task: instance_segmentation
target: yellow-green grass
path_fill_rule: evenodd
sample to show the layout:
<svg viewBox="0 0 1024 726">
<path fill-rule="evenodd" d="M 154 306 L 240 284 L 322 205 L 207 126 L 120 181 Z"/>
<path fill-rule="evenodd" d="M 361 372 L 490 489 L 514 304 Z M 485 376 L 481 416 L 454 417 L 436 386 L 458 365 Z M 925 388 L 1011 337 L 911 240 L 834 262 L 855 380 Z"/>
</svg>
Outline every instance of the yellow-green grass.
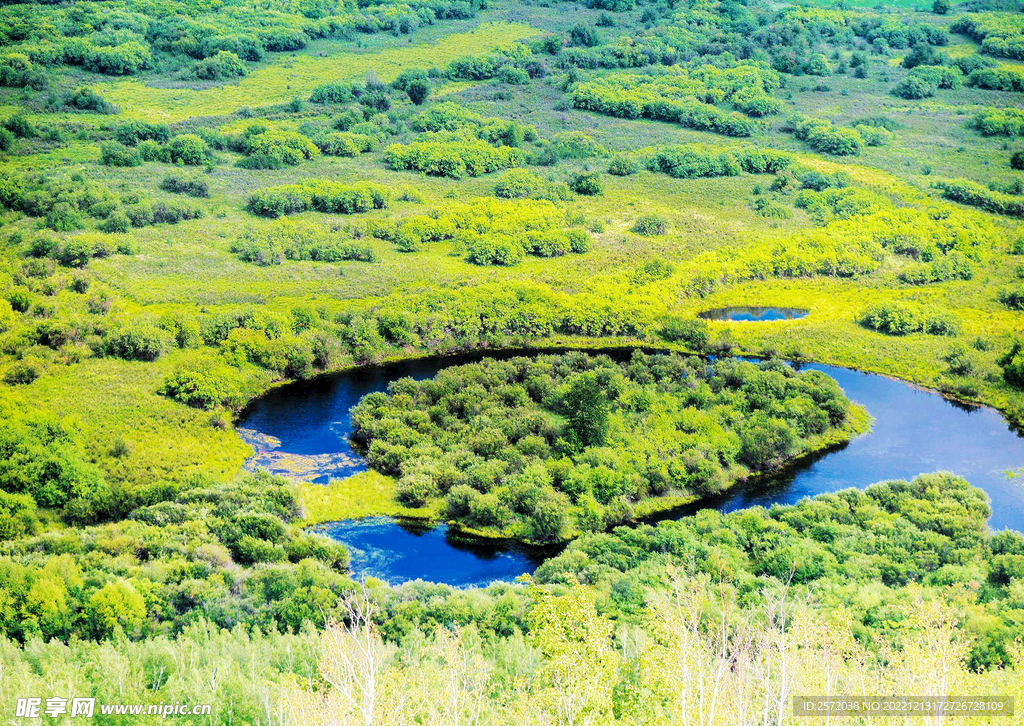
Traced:
<svg viewBox="0 0 1024 726">
<path fill-rule="evenodd" d="M 435 520 L 439 517 L 441 502 L 437 500 L 427 507 L 413 508 L 402 505 L 395 499 L 395 479 L 370 470 L 339 480 L 333 480 L 327 485 L 303 483 L 301 487 L 304 510 L 304 524 L 311 525 L 326 522 L 385 515 L 397 517 Z"/>
<path fill-rule="evenodd" d="M 96 86 L 106 99 L 121 106 L 120 118 L 172 122 L 192 117 L 225 115 L 246 107 L 255 107 L 287 102 L 297 97 L 306 98 L 315 86 L 329 82 L 361 79 L 370 71 L 375 71 L 383 81 L 390 81 L 405 67 L 442 67 L 460 55 L 486 53 L 498 46 L 537 34 L 537 29 L 522 23 L 493 22 L 481 24 L 467 32 L 451 33 L 433 44 L 390 47 L 363 52 L 346 49 L 320 57 L 309 54 L 297 54 L 277 59 L 236 83 L 206 89 L 153 87 L 134 79 L 121 80 Z"/>
<path fill-rule="evenodd" d="M 79 434 L 91 458 L 114 480 L 144 483 L 173 478 L 195 471 L 223 478 L 235 474 L 252 451 L 220 416 L 181 405 L 156 393 L 176 357 L 173 353 L 156 365 L 112 359 L 92 359 L 70 367 L 56 367 L 31 385 L 20 389 L 5 389 L 8 395 L 0 400 L 0 415 L 7 415 L 16 410 L 47 413 L 62 419 Z M 119 457 L 110 453 L 116 448 L 127 452 Z"/>
</svg>

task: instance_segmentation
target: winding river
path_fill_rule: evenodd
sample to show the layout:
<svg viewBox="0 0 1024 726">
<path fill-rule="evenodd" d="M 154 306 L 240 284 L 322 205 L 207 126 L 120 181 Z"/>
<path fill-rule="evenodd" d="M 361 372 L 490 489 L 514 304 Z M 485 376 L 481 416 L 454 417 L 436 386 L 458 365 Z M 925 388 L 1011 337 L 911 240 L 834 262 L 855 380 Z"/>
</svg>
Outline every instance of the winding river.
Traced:
<svg viewBox="0 0 1024 726">
<path fill-rule="evenodd" d="M 751 506 L 794 503 L 805 497 L 892 479 L 908 479 L 922 473 L 944 470 L 954 472 L 986 491 L 992 502 L 991 527 L 1024 530 L 1024 478 L 1010 479 L 1007 471 L 1024 467 L 1024 441 L 997 412 L 989 408 L 964 406 L 902 381 L 828 365 L 810 364 L 801 367 L 821 371 L 836 379 L 850 399 L 865 407 L 875 420 L 872 431 L 805 464 L 772 484 L 747 488 L 739 486 L 718 497 L 673 512 L 671 517 L 687 516 L 698 509 L 713 507 L 725 512 Z M 347 370 L 333 375 L 277 388 L 252 403 L 239 418 L 239 432 L 257 451 L 246 465 L 322 483 L 366 470 L 365 463 L 349 444 L 350 408 L 369 392 L 385 390 L 391 381 L 407 376 L 417 379 L 433 377 L 440 369 L 481 359 L 481 354 L 425 359 Z M 319 526 L 320 531 L 349 546 L 354 574 L 378 577 L 394 584 L 416 579 L 462 586 L 477 586 L 531 572 L 548 553 L 514 545 L 462 538 L 442 525 L 433 529 L 378 517 Z M 495 358 L 560 351 L 504 351 Z"/>
</svg>

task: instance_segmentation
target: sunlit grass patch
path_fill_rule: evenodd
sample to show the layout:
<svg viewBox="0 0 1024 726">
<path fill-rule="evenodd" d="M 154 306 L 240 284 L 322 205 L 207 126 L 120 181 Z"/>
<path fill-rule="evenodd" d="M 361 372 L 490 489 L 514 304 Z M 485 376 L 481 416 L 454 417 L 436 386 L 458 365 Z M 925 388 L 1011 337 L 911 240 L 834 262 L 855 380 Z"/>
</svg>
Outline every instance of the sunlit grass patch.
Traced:
<svg viewBox="0 0 1024 726">
<path fill-rule="evenodd" d="M 438 517 L 437 507 L 415 508 L 405 507 L 395 500 L 395 480 L 372 470 L 340 480 L 333 480 L 328 485 L 302 484 L 302 495 L 305 508 L 305 521 L 310 524 L 383 515 L 416 518 L 432 519 Z"/>
<path fill-rule="evenodd" d="M 171 122 L 198 116 L 224 115 L 245 107 L 254 107 L 286 102 L 298 97 L 306 98 L 315 86 L 330 81 L 362 79 L 368 71 L 375 71 L 382 80 L 390 81 L 405 67 L 442 67 L 460 55 L 486 52 L 502 44 L 522 39 L 537 33 L 536 29 L 521 23 L 496 22 L 479 25 L 470 31 L 448 35 L 435 44 L 392 47 L 369 53 L 346 50 L 322 57 L 305 54 L 292 56 L 255 71 L 238 83 L 202 90 L 183 88 L 154 88 L 136 80 L 119 80 L 97 88 L 109 102 L 121 105 L 120 119 L 140 119 Z"/>
</svg>

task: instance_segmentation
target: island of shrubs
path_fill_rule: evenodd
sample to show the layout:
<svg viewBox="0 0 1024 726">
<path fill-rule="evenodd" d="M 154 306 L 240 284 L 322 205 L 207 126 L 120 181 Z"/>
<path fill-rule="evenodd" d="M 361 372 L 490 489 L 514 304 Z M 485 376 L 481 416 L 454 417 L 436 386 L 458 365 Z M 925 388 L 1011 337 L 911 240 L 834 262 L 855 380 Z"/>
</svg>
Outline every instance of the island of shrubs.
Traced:
<svg viewBox="0 0 1024 726">
<path fill-rule="evenodd" d="M 393 222 L 380 222 L 372 226 L 373 235 L 393 242 L 401 252 L 413 252 L 430 242 L 451 241 L 462 246 L 467 252 L 466 260 L 478 265 L 515 265 L 527 254 L 540 257 L 558 257 L 569 253 L 582 254 L 591 248 L 591 237 L 585 230 L 570 227 L 582 221 L 574 218 L 549 200 L 480 198 Z"/>
<path fill-rule="evenodd" d="M 333 214 L 350 214 L 387 208 L 390 198 L 390 192 L 381 185 L 369 182 L 360 182 L 345 184 L 325 179 L 318 179 L 300 183 L 261 188 L 251 193 L 246 208 L 255 215 L 274 218 L 309 210 Z"/>
<path fill-rule="evenodd" d="M 849 438 L 850 404 L 835 381 L 818 372 L 797 373 L 783 364 L 722 360 L 710 365 L 703 358 L 636 353 L 626 362 L 580 353 L 497 360 L 450 368 L 428 381 L 399 380 L 387 392 L 370 394 L 353 409 L 354 437 L 365 449 L 370 467 L 397 478 L 397 497 L 408 506 L 423 506 L 442 498 L 446 517 L 468 527 L 538 542 L 556 541 L 583 531 L 599 531 L 665 504 L 718 493 L 739 479 L 776 470 L 799 455 Z"/>
<path fill-rule="evenodd" d="M 284 260 L 307 260 L 325 262 L 336 262 L 350 260 L 373 262 L 377 258 L 371 246 L 353 240 L 345 235 L 329 232 L 321 226 L 308 222 L 285 220 L 277 220 L 271 224 L 247 229 L 232 245 L 231 251 L 237 254 L 243 261 L 255 263 L 262 266 L 281 264 Z"/>
<path fill-rule="evenodd" d="M 391 144 L 384 151 L 384 161 L 390 168 L 398 170 L 413 170 L 436 176 L 442 176 L 458 179 L 468 176 L 474 177 L 482 174 L 525 165 L 525 156 L 521 150 L 509 147 L 497 147 L 478 139 L 465 139 L 462 135 L 440 134 L 433 139 L 402 144 Z"/>
<path fill-rule="evenodd" d="M 862 314 L 861 323 L 868 328 L 889 335 L 900 336 L 918 333 L 936 335 L 955 336 L 959 334 L 961 325 L 958 317 L 947 311 L 926 311 L 912 304 L 895 301 L 871 306 Z"/>
</svg>

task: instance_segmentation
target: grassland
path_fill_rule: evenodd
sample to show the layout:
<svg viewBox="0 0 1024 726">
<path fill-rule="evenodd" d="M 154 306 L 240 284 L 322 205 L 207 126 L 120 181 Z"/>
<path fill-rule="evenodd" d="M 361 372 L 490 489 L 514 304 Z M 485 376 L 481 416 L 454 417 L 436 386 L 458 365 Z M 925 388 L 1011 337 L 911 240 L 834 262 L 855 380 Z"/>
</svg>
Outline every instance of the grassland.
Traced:
<svg viewBox="0 0 1024 726">
<path fill-rule="evenodd" d="M 974 280 L 910 287 L 895 281 L 900 267 L 887 264 L 870 275 L 851 280 L 824 278 L 747 281 L 696 299 L 677 286 L 701 253 L 732 254 L 769 240 L 790 238 L 816 226 L 802 208 L 787 219 L 765 219 L 750 204 L 769 182 L 755 175 L 704 179 L 675 179 L 645 170 L 625 178 L 602 174 L 602 194 L 574 197 L 563 204 L 592 230 L 593 248 L 588 254 L 526 259 L 514 267 L 483 267 L 466 262 L 457 243 L 439 242 L 413 254 L 398 252 L 391 243 L 365 236 L 377 259 L 374 263 L 293 261 L 263 267 L 243 262 L 229 250 L 240 230 L 265 224 L 245 211 L 244 198 L 256 188 L 315 178 L 383 183 L 397 192 L 415 189 L 417 201 L 395 201 L 391 208 L 353 217 L 308 212 L 296 218 L 343 230 L 364 231 L 377 222 L 442 209 L 449 200 L 492 195 L 494 175 L 456 180 L 385 169 L 378 151 L 358 158 L 325 157 L 294 167 L 256 171 L 235 167 L 239 154 L 221 150 L 217 165 L 203 174 L 211 190 L 201 219 L 131 231 L 138 255 L 93 260 L 88 269 L 96 283 L 116 295 L 123 314 L 151 319 L 198 310 L 217 312 L 248 304 L 286 315 L 295 305 L 313 305 L 333 315 L 370 309 L 381 302 L 438 287 L 456 289 L 529 283 L 572 296 L 595 291 L 651 305 L 667 313 L 689 316 L 705 308 L 735 304 L 790 305 L 813 310 L 805 320 L 765 325 L 711 323 L 712 337 L 731 336 L 748 352 L 771 351 L 893 375 L 927 386 L 943 386 L 949 340 L 933 336 L 888 337 L 865 329 L 857 321 L 867 303 L 900 300 L 955 309 L 963 321 L 962 341 L 986 340 L 990 347 L 972 352 L 977 364 L 973 391 L 959 395 L 1019 413 L 1024 397 L 1002 381 L 995 359 L 1022 327 L 1020 315 L 995 301 L 999 290 L 1013 282 L 1016 260 L 999 249 L 984 253 Z M 31 121 L 70 129 L 66 144 L 30 146 L 7 160 L 11 168 L 77 172 L 102 185 L 168 202 L 177 197 L 159 190 L 161 179 L 181 168 L 154 161 L 127 171 L 100 165 L 95 131 L 129 119 L 148 119 L 236 134 L 250 122 L 240 110 L 261 108 L 260 121 L 283 130 L 330 123 L 332 110 L 308 105 L 296 113 L 284 107 L 325 81 L 357 81 L 373 70 L 386 83 L 407 67 L 442 67 L 452 59 L 597 19 L 599 11 L 583 10 L 570 18 L 556 8 L 523 8 L 499 1 L 473 18 L 420 28 L 414 40 L 380 33 L 353 41 L 317 41 L 305 49 L 263 60 L 241 82 L 218 85 L 161 81 L 156 77 L 110 80 L 73 70 L 67 83 L 89 82 L 123 110 L 117 117 L 30 112 Z M 963 177 L 982 182 L 1019 176 L 1006 165 L 1011 144 L 966 128 L 971 113 L 982 107 L 1020 105 L 1015 94 L 964 88 L 921 101 L 905 101 L 887 92 L 905 71 L 874 55 L 867 80 L 838 74 L 823 80 L 790 76 L 778 95 L 785 106 L 755 143 L 791 153 L 797 163 L 826 172 L 845 171 L 855 183 L 903 204 L 953 208 L 930 185 L 934 177 Z M 73 416 L 86 437 L 91 457 L 115 477 L 155 476 L 202 467 L 223 475 L 239 469 L 248 449 L 218 417 L 174 403 L 156 392 L 183 354 L 171 353 L 150 364 L 93 357 L 4 393 L 8 408 L 34 408 Z M 435 94 L 481 114 L 533 125 L 542 140 L 567 132 L 583 132 L 613 153 L 673 143 L 733 143 L 671 123 L 617 118 L 565 108 L 558 69 L 523 86 L 483 81 L 439 82 Z M 829 118 L 840 125 L 868 115 L 888 115 L 900 125 L 891 144 L 866 148 L 852 160 L 819 155 L 779 128 L 793 112 Z M 555 180 L 607 167 L 608 156 L 534 168 L 539 175 Z M 629 280 L 634 270 L 652 260 L 666 261 L 677 271 L 666 279 L 640 285 Z M 665 218 L 667 233 L 647 238 L 630 231 L 637 217 L 648 212 Z M 244 372 L 246 396 L 263 389 L 276 374 L 249 367 Z M 985 214 L 1010 240 L 1021 233 L 1019 222 Z M 609 34 L 632 33 L 640 24 L 625 15 Z M 30 233 L 36 221 L 11 218 L 5 228 Z M 12 112 L 22 103 L 17 93 L 7 91 L 5 108 Z M 952 48 L 965 53 L 976 44 L 955 36 Z M 115 460 L 107 452 L 121 440 L 128 450 Z M 415 137 L 405 129 L 396 140 Z"/>
</svg>

